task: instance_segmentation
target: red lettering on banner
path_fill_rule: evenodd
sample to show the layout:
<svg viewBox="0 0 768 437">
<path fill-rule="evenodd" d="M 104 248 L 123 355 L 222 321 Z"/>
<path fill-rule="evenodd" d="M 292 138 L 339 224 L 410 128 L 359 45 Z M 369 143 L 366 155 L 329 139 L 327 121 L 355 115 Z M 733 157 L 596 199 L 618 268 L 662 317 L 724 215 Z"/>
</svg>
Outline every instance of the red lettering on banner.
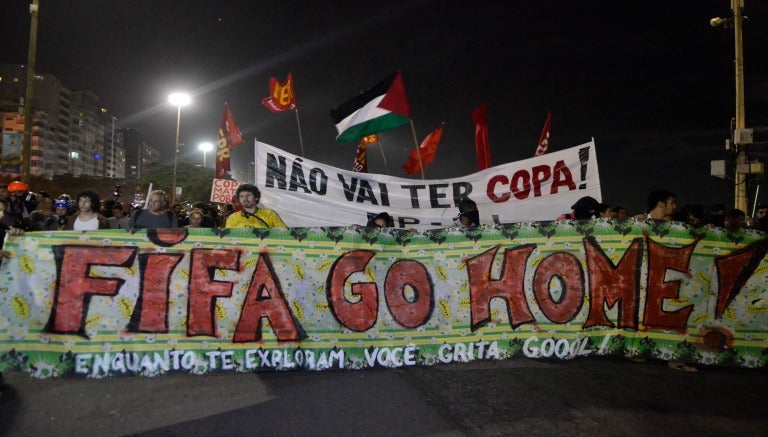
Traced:
<svg viewBox="0 0 768 437">
<path fill-rule="evenodd" d="M 550 321 L 563 324 L 573 320 L 580 310 L 584 301 L 584 273 L 580 262 L 573 254 L 562 252 L 558 252 L 549 255 L 537 266 L 533 280 L 533 288 L 534 296 L 541 310 Z M 558 298 L 554 299 L 551 292 L 552 279 L 558 279 L 560 283 L 560 294 Z"/>
<path fill-rule="evenodd" d="M 529 173 L 524 170 L 519 170 L 514 173 L 511 180 L 510 187 L 512 193 L 516 198 L 521 200 L 525 199 L 529 196 L 531 188 L 530 177 Z"/>
<path fill-rule="evenodd" d="M 569 191 L 576 190 L 576 185 L 574 181 L 570 170 L 562 159 L 555 164 L 553 171 L 553 179 L 550 194 L 557 194 L 561 186 L 567 187 Z"/>
<path fill-rule="evenodd" d="M 200 335 L 217 336 L 215 319 L 216 301 L 218 297 L 231 297 L 234 283 L 227 281 L 218 281 L 213 278 L 217 269 L 237 271 L 240 269 L 240 261 L 241 251 L 237 250 L 205 249 L 194 249 L 191 251 L 190 272 L 188 290 L 188 303 L 187 336 L 193 336 Z"/>
<path fill-rule="evenodd" d="M 170 280 L 174 269 L 183 258 L 184 254 L 164 254 L 150 253 L 148 254 L 139 254 L 139 263 L 141 275 L 141 280 L 138 299 L 127 328 L 128 332 L 144 332 L 163 333 L 168 332 L 168 307 Z"/>
<path fill-rule="evenodd" d="M 471 317 L 471 330 L 475 331 L 490 321 L 490 300 L 499 297 L 505 299 L 510 325 L 514 328 L 522 324 L 534 321 L 525 297 L 524 283 L 526 261 L 535 247 L 534 245 L 525 245 L 505 250 L 503 262 L 501 268 L 501 278 L 497 280 L 491 280 L 491 269 L 494 257 L 500 246 L 494 247 L 481 254 L 466 260 L 470 295 Z"/>
<path fill-rule="evenodd" d="M 118 278 L 105 278 L 91 276 L 91 266 L 99 266 L 130 267 L 134 261 L 139 248 L 133 247 L 100 247 L 77 245 L 53 245 L 52 249 L 57 266 L 58 276 L 50 315 L 44 331 L 59 334 L 75 334 L 87 338 L 85 331 L 85 322 L 91 297 L 95 295 L 114 296 L 125 281 Z"/>
<path fill-rule="evenodd" d="M 717 303 L 715 311 L 715 318 L 721 318 L 727 307 L 738 294 L 755 271 L 768 251 L 768 242 L 762 240 L 726 255 L 722 255 L 715 258 L 715 264 L 718 274 L 718 292 Z"/>
<path fill-rule="evenodd" d="M 627 328 L 636 330 L 638 326 L 638 307 L 643 249 L 643 240 L 639 238 L 633 240 L 630 246 L 616 265 L 608 258 L 597 243 L 594 237 L 584 239 L 590 285 L 589 313 L 583 327 L 602 326 L 615 327 L 614 323 L 610 322 L 605 313 L 605 308 L 612 308 L 620 301 L 617 317 L 619 328 Z"/>
<path fill-rule="evenodd" d="M 376 323 L 378 312 L 378 290 L 375 282 L 351 284 L 351 291 L 352 295 L 361 297 L 358 302 L 349 302 L 344 295 L 345 284 L 350 276 L 356 272 L 362 272 L 375 253 L 367 250 L 354 250 L 345 253 L 334 262 L 327 281 L 326 289 L 329 308 L 335 319 L 341 324 L 352 331 L 361 332 L 368 330 Z"/>
<path fill-rule="evenodd" d="M 432 281 L 424 265 L 416 261 L 408 260 L 399 260 L 390 267 L 385 279 L 385 297 L 388 309 L 394 320 L 403 327 L 411 329 L 419 327 L 428 321 L 434 308 L 434 297 Z M 407 299 L 405 293 L 407 287 L 411 287 L 414 297 L 412 302 Z"/>
<path fill-rule="evenodd" d="M 539 198 L 541 195 L 541 185 L 545 182 L 550 179 L 551 175 L 551 171 L 548 165 L 541 165 L 532 167 L 532 172 L 533 176 L 532 178 L 533 182 L 534 196 Z"/>
<path fill-rule="evenodd" d="M 262 338 L 262 318 L 266 317 L 276 337 L 279 342 L 296 341 L 306 338 L 306 334 L 299 322 L 294 316 L 283 294 L 272 264 L 267 253 L 261 253 L 258 259 L 256 268 L 252 277 L 248 292 L 244 300 L 239 320 L 233 338 L 233 342 L 260 342 Z"/>
<path fill-rule="evenodd" d="M 678 248 L 666 247 L 646 237 L 648 248 L 648 279 L 645 309 L 643 322 L 646 327 L 671 330 L 685 332 L 688 318 L 693 308 L 692 304 L 674 311 L 664 311 L 664 303 L 666 299 L 675 299 L 679 297 L 680 280 L 665 281 L 666 272 L 670 269 L 690 275 L 688 269 L 691 256 L 697 243 Z"/>
<path fill-rule="evenodd" d="M 532 167 L 530 171 L 525 169 L 517 170 L 510 179 L 503 175 L 495 175 L 490 178 L 487 184 L 486 193 L 489 199 L 495 203 L 507 202 L 511 197 L 510 192 L 516 199 L 523 200 L 529 198 L 533 191 L 533 197 L 541 197 L 543 185 L 551 180 L 551 186 L 548 195 L 556 194 L 563 188 L 570 190 L 575 190 L 576 186 L 569 168 L 563 160 L 559 160 L 551 167 L 547 165 L 539 165 Z"/>
<path fill-rule="evenodd" d="M 497 184 L 507 185 L 509 181 L 505 176 L 501 175 L 496 175 L 491 177 L 487 185 L 487 191 L 486 193 L 489 199 L 494 202 L 499 203 L 507 201 L 510 197 L 510 193 L 505 192 L 497 196 L 495 192 Z"/>
</svg>

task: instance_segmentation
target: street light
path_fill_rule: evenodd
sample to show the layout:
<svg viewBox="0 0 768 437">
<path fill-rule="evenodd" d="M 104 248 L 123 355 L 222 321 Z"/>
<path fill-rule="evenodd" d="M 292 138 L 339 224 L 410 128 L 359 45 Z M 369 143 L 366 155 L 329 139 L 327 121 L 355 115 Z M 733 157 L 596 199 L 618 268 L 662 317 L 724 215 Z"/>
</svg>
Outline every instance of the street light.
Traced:
<svg viewBox="0 0 768 437">
<path fill-rule="evenodd" d="M 177 171 L 177 161 L 179 150 L 180 119 L 181 109 L 182 106 L 186 106 L 191 103 L 191 96 L 188 94 L 180 92 L 169 94 L 168 101 L 170 103 L 178 108 L 175 143 L 174 162 L 172 180 L 171 205 L 176 204 L 176 193 Z"/>
<path fill-rule="evenodd" d="M 207 152 L 213 150 L 213 144 L 210 142 L 203 142 L 198 145 L 198 149 L 203 152 L 203 166 L 205 169 L 206 165 L 206 156 Z"/>
</svg>

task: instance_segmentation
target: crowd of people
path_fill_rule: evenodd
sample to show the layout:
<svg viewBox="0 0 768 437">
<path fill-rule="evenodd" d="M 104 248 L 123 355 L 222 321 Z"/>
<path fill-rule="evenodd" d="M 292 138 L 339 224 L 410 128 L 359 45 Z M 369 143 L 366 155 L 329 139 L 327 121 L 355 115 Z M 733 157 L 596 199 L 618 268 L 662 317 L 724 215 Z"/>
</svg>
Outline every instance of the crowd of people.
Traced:
<svg viewBox="0 0 768 437">
<path fill-rule="evenodd" d="M 15 181 L 0 186 L 0 231 L 15 228 L 26 231 L 121 229 L 170 228 L 186 227 L 190 228 L 237 227 L 255 228 L 288 227 L 275 211 L 259 206 L 261 192 L 256 186 L 249 184 L 240 185 L 231 204 L 217 205 L 205 203 L 169 205 L 168 196 L 161 190 L 152 190 L 144 205 L 121 202 L 118 190 L 103 201 L 94 191 L 83 191 L 73 198 L 65 193 L 55 198 L 45 192 L 33 193 L 25 182 Z M 703 205 L 691 204 L 678 209 L 675 194 L 665 190 L 655 190 L 649 194 L 645 211 L 633 217 L 639 219 L 672 220 L 687 223 L 693 226 L 710 226 L 732 230 L 747 228 L 768 231 L 768 205 L 762 203 L 756 207 L 754 217 L 750 217 L 743 211 L 727 208 L 720 202 L 705 209 Z M 572 210 L 559 216 L 557 220 L 603 218 L 625 219 L 631 217 L 625 207 L 599 202 L 591 196 L 584 196 L 571 206 Z M 458 202 L 458 215 L 455 219 L 456 225 L 465 227 L 480 226 L 480 213 L 476 203 L 465 197 Z M 387 212 L 370 214 L 366 227 L 395 227 L 394 220 Z"/>
<path fill-rule="evenodd" d="M 25 231 L 120 229 L 166 228 L 189 227 L 224 227 L 227 219 L 237 209 L 245 209 L 231 204 L 220 207 L 205 203 L 169 205 L 168 196 L 161 190 L 152 191 L 143 205 L 126 202 L 121 202 L 118 191 L 103 201 L 96 192 L 88 190 L 79 193 L 73 198 L 66 193 L 55 198 L 45 192 L 33 193 L 26 183 L 15 181 L 5 185 L 0 185 L 0 229 L 16 228 Z M 272 224 L 284 226 L 281 221 Z M 259 197 L 257 188 L 256 202 Z"/>
</svg>

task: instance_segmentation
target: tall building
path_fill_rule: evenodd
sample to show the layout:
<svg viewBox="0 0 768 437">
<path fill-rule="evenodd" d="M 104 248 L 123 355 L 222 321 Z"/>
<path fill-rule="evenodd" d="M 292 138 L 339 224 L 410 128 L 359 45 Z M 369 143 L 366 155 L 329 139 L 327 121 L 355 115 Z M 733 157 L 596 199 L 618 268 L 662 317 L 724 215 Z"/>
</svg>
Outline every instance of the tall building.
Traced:
<svg viewBox="0 0 768 437">
<path fill-rule="evenodd" d="M 117 118 L 99 106 L 99 97 L 90 91 L 73 91 L 51 74 L 35 75 L 33 107 L 34 112 L 31 163 L 31 173 L 51 178 L 55 175 L 66 174 L 116 178 L 126 178 L 125 164 L 126 158 L 122 135 L 118 131 Z M 0 110 L 3 114 L 3 132 L 23 132 L 23 111 L 26 76 L 25 66 L 16 64 L 0 64 Z"/>
<path fill-rule="evenodd" d="M 143 135 L 138 129 L 132 128 L 122 128 L 118 130 L 122 132 L 125 152 L 125 178 L 131 180 L 136 180 L 140 178 L 144 170 L 149 164 L 160 160 L 160 154 L 158 150 L 148 145 Z"/>
<path fill-rule="evenodd" d="M 124 144 L 124 135 L 119 129 L 118 119 L 106 109 L 102 108 L 99 114 L 99 121 L 105 127 L 104 138 L 105 149 L 104 158 L 104 171 L 103 176 L 107 178 L 122 179 L 126 177 L 125 173 L 126 159 Z"/>
</svg>

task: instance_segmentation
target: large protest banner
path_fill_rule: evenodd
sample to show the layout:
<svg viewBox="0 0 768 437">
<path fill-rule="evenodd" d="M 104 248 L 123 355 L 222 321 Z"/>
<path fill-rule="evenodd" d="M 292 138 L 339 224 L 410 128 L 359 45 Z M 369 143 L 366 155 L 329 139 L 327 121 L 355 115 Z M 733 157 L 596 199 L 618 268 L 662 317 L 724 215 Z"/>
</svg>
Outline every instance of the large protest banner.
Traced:
<svg viewBox="0 0 768 437">
<path fill-rule="evenodd" d="M 494 167 L 463 177 L 441 180 L 421 180 L 346 171 L 294 155 L 263 143 L 256 142 L 255 151 L 256 184 L 261 191 L 261 204 L 278 212 L 288 226 L 334 226 L 365 225 L 369 218 L 381 212 L 387 212 L 395 218 L 395 227 L 425 230 L 451 226 L 458 214 L 457 206 L 460 199 L 467 197 L 476 202 L 479 210 L 481 224 L 493 224 L 554 219 L 571 210 L 571 206 L 580 198 L 589 195 L 601 201 L 601 190 L 594 142 L 528 159 Z"/>
<path fill-rule="evenodd" d="M 766 235 L 758 232 L 691 228 L 679 223 L 601 220 L 524 223 L 466 229 L 452 228 L 422 233 L 377 228 L 193 229 L 136 231 L 34 232 L 7 239 L 5 248 L 12 254 L 0 267 L 0 370 L 19 369 L 38 377 L 69 375 L 96 377 L 127 374 L 158 375 L 173 372 L 352 369 L 436 364 L 514 357 L 569 359 L 593 355 L 644 356 L 709 364 L 766 367 L 768 340 L 768 271 Z"/>
</svg>

